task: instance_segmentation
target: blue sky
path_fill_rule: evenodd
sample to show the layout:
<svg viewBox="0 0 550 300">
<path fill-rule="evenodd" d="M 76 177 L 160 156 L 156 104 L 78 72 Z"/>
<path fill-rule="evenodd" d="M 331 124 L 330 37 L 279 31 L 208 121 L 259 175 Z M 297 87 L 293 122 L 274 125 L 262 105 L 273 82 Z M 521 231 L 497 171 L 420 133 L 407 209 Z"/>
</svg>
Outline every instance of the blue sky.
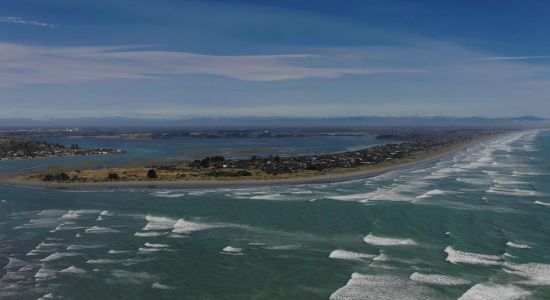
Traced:
<svg viewBox="0 0 550 300">
<path fill-rule="evenodd" d="M 112 0 L 5 0 L 0 6 L 0 117 L 47 118 L 117 116 L 166 118 L 204 116 L 321 116 L 374 115 L 393 116 L 416 115 L 499 116 L 534 115 L 550 117 L 550 22 L 548 1 L 289 1 L 246 0 L 240 1 Z"/>
</svg>

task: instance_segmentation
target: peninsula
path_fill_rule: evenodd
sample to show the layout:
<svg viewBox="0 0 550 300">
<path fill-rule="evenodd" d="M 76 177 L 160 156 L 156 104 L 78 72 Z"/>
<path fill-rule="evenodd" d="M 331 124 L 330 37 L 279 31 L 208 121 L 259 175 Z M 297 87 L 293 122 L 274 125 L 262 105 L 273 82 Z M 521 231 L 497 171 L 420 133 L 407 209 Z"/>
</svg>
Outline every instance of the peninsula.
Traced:
<svg viewBox="0 0 550 300">
<path fill-rule="evenodd" d="M 289 157 L 270 156 L 266 157 L 253 156 L 248 159 L 227 159 L 221 156 L 210 156 L 196 161 L 184 161 L 168 165 L 153 165 L 138 167 L 123 167 L 82 170 L 70 170 L 23 175 L 18 177 L 14 183 L 28 185 L 35 185 L 57 187 L 77 187 L 141 185 L 145 186 L 156 185 L 185 185 L 206 183 L 211 184 L 268 183 L 276 182 L 303 183 L 312 182 L 320 178 L 339 178 L 352 176 L 373 174 L 437 158 L 463 148 L 491 135 L 493 133 L 481 132 L 461 133 L 415 136 L 400 136 L 405 141 L 396 141 L 359 150 L 329 154 L 308 155 Z"/>
</svg>

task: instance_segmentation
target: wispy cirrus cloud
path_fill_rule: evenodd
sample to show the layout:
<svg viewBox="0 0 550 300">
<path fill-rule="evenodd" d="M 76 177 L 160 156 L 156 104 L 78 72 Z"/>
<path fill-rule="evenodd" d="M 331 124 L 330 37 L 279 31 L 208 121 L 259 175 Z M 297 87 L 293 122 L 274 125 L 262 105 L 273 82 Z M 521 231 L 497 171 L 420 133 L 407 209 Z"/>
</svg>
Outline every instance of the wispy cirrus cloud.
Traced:
<svg viewBox="0 0 550 300">
<path fill-rule="evenodd" d="M 549 58 L 550 56 L 493 56 L 491 57 L 486 57 L 483 59 L 488 60 L 498 61 L 515 60 L 525 60 L 538 59 L 542 59 Z"/>
<path fill-rule="evenodd" d="M 219 56 L 173 51 L 146 50 L 142 48 L 120 47 L 47 47 L 0 43 L 0 86 L 16 86 L 30 84 L 66 84 L 82 82 L 115 79 L 151 79 L 179 75 L 211 75 L 246 81 L 275 81 L 311 78 L 335 78 L 348 75 L 402 74 L 418 73 L 422 71 L 414 68 L 382 67 L 345 67 L 335 66 L 331 59 L 322 55 L 308 54 L 254 55 Z"/>
<path fill-rule="evenodd" d="M 0 22 L 5 23 L 9 23 L 27 25 L 37 26 L 42 27 L 55 28 L 58 26 L 53 24 L 38 21 L 23 19 L 22 17 L 14 16 L 0 16 Z"/>
</svg>

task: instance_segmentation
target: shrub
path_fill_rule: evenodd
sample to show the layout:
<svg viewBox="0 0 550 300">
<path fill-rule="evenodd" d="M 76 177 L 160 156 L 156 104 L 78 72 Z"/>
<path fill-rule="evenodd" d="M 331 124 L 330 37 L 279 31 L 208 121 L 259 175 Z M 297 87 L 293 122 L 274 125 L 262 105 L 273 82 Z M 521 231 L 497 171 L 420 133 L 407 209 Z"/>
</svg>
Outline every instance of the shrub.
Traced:
<svg viewBox="0 0 550 300">
<path fill-rule="evenodd" d="M 147 178 L 151 179 L 155 179 L 159 177 L 158 176 L 157 173 L 155 169 L 149 169 L 147 172 Z"/>
</svg>

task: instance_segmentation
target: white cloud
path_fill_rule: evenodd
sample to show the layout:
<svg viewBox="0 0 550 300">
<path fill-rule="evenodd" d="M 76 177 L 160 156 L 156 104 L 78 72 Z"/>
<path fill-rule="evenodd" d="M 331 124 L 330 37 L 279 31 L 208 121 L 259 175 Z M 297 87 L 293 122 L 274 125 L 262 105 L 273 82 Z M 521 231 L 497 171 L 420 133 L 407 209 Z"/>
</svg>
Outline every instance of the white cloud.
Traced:
<svg viewBox="0 0 550 300">
<path fill-rule="evenodd" d="M 1 17 L 0 18 L 0 22 L 7 23 L 30 25 L 44 27 L 52 28 L 56 28 L 57 26 L 53 24 L 42 22 L 30 20 L 26 20 L 20 17 L 14 16 L 3 16 Z"/>
<path fill-rule="evenodd" d="M 91 81 L 115 79 L 150 79 L 173 75 L 212 75 L 247 81 L 274 81 L 313 78 L 333 78 L 349 75 L 404 74 L 420 72 L 417 68 L 359 67 L 348 67 L 334 66 L 333 58 L 321 55 L 301 54 L 229 56 L 220 56 L 171 51 L 146 50 L 127 47 L 51 47 L 33 46 L 5 43 L 0 43 L 0 86 L 16 86 L 30 84 L 66 84 Z"/>
</svg>

